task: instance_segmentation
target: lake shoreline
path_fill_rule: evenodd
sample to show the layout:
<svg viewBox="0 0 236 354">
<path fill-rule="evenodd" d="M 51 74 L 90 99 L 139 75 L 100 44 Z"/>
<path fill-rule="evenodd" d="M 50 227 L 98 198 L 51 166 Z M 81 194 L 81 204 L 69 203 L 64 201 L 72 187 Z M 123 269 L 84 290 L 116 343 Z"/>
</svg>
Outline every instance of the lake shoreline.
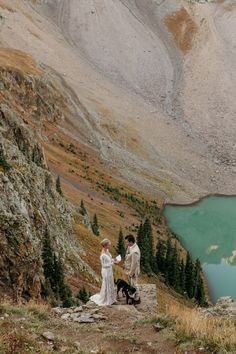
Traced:
<svg viewBox="0 0 236 354">
<path fill-rule="evenodd" d="M 219 297 L 226 296 L 230 296 L 236 300 L 236 292 L 232 285 L 236 276 L 235 272 L 236 258 L 236 238 L 234 230 L 236 229 L 236 195 L 215 193 L 213 194 L 208 194 L 190 203 L 166 203 L 163 205 L 162 214 L 169 230 L 174 233 L 182 246 L 190 253 L 193 258 L 199 258 L 202 265 L 206 265 L 204 270 L 204 274 L 208 285 L 208 294 L 212 302 L 215 303 Z"/>
<path fill-rule="evenodd" d="M 236 194 L 228 194 L 214 193 L 210 193 L 205 195 L 204 195 L 195 200 L 191 202 L 186 202 L 180 203 L 174 202 L 164 202 L 162 207 L 161 212 L 164 212 L 165 207 L 168 206 L 179 206 L 183 207 L 186 206 L 186 207 L 195 205 L 207 198 L 212 197 L 225 197 L 229 198 L 232 197 L 236 197 Z M 163 215 L 165 218 L 164 214 Z"/>
</svg>

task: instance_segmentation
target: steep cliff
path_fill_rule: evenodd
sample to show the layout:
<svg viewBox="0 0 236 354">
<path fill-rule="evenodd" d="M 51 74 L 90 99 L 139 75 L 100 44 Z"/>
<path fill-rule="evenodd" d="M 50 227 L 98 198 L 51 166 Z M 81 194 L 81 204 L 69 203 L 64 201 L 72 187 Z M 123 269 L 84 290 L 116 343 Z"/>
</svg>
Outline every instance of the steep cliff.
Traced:
<svg viewBox="0 0 236 354">
<path fill-rule="evenodd" d="M 33 125 L 43 120 L 52 122 L 59 119 L 63 119 L 63 115 L 56 105 L 57 99 L 57 92 L 49 85 L 44 84 L 41 77 L 41 70 L 36 67 L 28 56 L 15 50 L 13 57 L 15 61 L 18 55 L 18 65 L 9 61 L 0 68 L 0 96 L 1 100 L 0 107 L 0 245 L 1 249 L 0 260 L 0 290 L 17 298 L 40 298 L 42 282 L 44 282 L 41 257 L 42 243 L 42 237 L 46 227 L 49 231 L 55 251 L 65 260 L 67 275 L 71 275 L 76 271 L 83 269 L 93 277 L 97 277 L 92 270 L 80 257 L 83 251 L 73 231 L 74 217 L 82 221 L 78 216 L 75 208 L 62 196 L 56 191 L 54 181 L 45 161 L 44 153 L 39 141 L 40 132 L 35 133 L 31 128 L 29 122 Z M 10 56 L 11 52 L 6 50 L 5 54 Z"/>
</svg>

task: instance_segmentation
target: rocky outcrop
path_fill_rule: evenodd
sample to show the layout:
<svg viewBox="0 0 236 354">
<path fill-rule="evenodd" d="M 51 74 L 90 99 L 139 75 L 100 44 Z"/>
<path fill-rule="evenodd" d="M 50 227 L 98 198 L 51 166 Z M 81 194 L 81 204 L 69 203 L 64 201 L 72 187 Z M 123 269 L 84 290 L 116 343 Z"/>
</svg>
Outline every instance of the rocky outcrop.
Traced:
<svg viewBox="0 0 236 354">
<path fill-rule="evenodd" d="M 49 231 L 54 249 L 66 263 L 66 273 L 70 274 L 81 269 L 86 270 L 92 277 L 96 277 L 95 272 L 79 257 L 82 250 L 78 241 L 74 235 L 73 228 L 73 220 L 76 210 L 55 190 L 54 183 L 46 162 L 43 151 L 35 133 L 31 130 L 25 118 L 27 114 L 32 114 L 32 119 L 63 119 L 62 114 L 53 102 L 52 89 L 44 91 L 49 93 L 44 98 L 42 89 L 43 85 L 40 80 L 29 76 L 25 77 L 17 72 L 2 70 L 1 74 L 0 135 L 0 246 L 1 250 L 0 259 L 0 290 L 7 292 L 18 300 L 22 298 L 40 298 L 43 280 L 44 282 L 41 256 L 42 246 L 42 239 L 46 226 Z"/>
<path fill-rule="evenodd" d="M 139 287 L 141 302 L 140 304 L 136 305 L 137 310 L 146 313 L 154 313 L 157 309 L 157 289 L 155 284 L 140 284 Z"/>
<path fill-rule="evenodd" d="M 94 304 L 89 304 L 91 305 L 84 305 L 76 307 L 71 307 L 70 309 L 57 307 L 52 309 L 52 313 L 56 316 L 58 316 L 63 320 L 76 322 L 81 323 L 93 323 L 98 321 L 105 320 L 108 318 L 103 314 L 100 312 L 104 309 L 101 307 L 99 307 Z"/>
<path fill-rule="evenodd" d="M 112 311 L 117 312 L 127 312 L 129 316 L 135 319 L 142 318 L 145 316 L 156 313 L 157 309 L 157 299 L 156 295 L 157 291 L 155 284 L 140 284 L 139 287 L 141 299 L 141 303 L 135 305 L 127 305 L 125 298 L 122 297 L 113 305 L 108 306 L 108 308 L 112 308 Z M 107 316 L 103 314 L 104 307 L 96 305 L 93 301 L 88 301 L 87 304 L 73 307 L 69 308 L 56 307 L 52 309 L 52 315 L 59 317 L 63 320 L 81 323 L 91 323 L 103 320 L 107 320 Z M 161 330 L 157 325 L 156 331 Z"/>
<path fill-rule="evenodd" d="M 222 317 L 228 319 L 236 319 L 236 302 L 229 296 L 225 296 L 227 297 L 223 297 L 219 298 L 219 299 L 215 305 L 215 306 L 204 309 L 202 309 L 202 312 L 207 315 L 212 316 Z"/>
</svg>

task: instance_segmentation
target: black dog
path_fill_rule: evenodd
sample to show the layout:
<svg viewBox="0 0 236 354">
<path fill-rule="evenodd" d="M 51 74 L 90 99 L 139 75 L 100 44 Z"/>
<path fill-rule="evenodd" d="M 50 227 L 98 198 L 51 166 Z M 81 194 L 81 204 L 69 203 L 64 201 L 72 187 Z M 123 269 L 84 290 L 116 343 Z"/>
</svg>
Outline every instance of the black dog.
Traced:
<svg viewBox="0 0 236 354">
<path fill-rule="evenodd" d="M 131 300 L 131 304 L 134 304 L 134 297 L 136 290 L 136 288 L 130 286 L 127 282 L 122 279 L 118 279 L 114 281 L 117 286 L 117 298 L 121 289 L 122 289 L 122 292 L 123 296 L 126 296 L 126 303 L 129 304 L 129 300 Z"/>
</svg>

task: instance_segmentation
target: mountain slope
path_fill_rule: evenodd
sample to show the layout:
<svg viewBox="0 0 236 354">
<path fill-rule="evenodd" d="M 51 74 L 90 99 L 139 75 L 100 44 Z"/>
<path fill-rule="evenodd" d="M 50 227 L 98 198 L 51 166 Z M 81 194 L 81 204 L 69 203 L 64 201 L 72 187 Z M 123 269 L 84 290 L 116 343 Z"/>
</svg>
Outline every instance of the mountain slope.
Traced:
<svg viewBox="0 0 236 354">
<path fill-rule="evenodd" d="M 34 58 L 54 69 L 61 75 L 75 97 L 77 96 L 89 114 L 86 123 L 85 142 L 100 153 L 101 157 L 113 168 L 115 173 L 151 193 L 160 192 L 167 198 L 181 201 L 191 199 L 208 192 L 230 193 L 234 191 L 234 162 L 235 158 L 233 118 L 235 114 L 235 104 L 234 100 L 235 84 L 234 68 L 235 8 L 232 1 L 198 4 L 182 0 L 161 2 L 151 1 L 147 4 L 142 1 L 111 1 L 105 3 L 101 1 L 46 1 L 14 1 L 3 0 L 2 4 L 1 39 L 3 45 L 20 49 L 33 54 Z M 73 135 L 79 134 L 85 122 L 79 119 L 72 122 L 74 126 Z"/>
<path fill-rule="evenodd" d="M 0 241 L 1 245 L 0 268 L 0 294 L 4 293 L 18 301 L 22 299 L 41 299 L 42 289 L 44 281 L 42 259 L 42 241 L 46 228 L 50 235 L 54 250 L 66 264 L 66 271 L 68 276 L 75 277 L 75 271 L 79 271 L 91 277 L 95 283 L 98 279 L 97 275 L 82 258 L 84 252 L 74 230 L 75 218 L 82 223 L 81 219 L 73 206 L 55 190 L 53 179 L 46 162 L 43 150 L 39 141 L 39 136 L 31 129 L 34 121 L 46 119 L 52 122 L 62 119 L 62 115 L 56 104 L 58 98 L 57 93 L 50 85 L 46 85 L 42 80 L 42 71 L 36 67 L 29 55 L 15 50 L 1 50 L 0 55 L 1 68 L 0 115 L 0 189 L 1 193 L 0 206 Z M 30 117 L 30 121 L 26 120 Z"/>
</svg>

